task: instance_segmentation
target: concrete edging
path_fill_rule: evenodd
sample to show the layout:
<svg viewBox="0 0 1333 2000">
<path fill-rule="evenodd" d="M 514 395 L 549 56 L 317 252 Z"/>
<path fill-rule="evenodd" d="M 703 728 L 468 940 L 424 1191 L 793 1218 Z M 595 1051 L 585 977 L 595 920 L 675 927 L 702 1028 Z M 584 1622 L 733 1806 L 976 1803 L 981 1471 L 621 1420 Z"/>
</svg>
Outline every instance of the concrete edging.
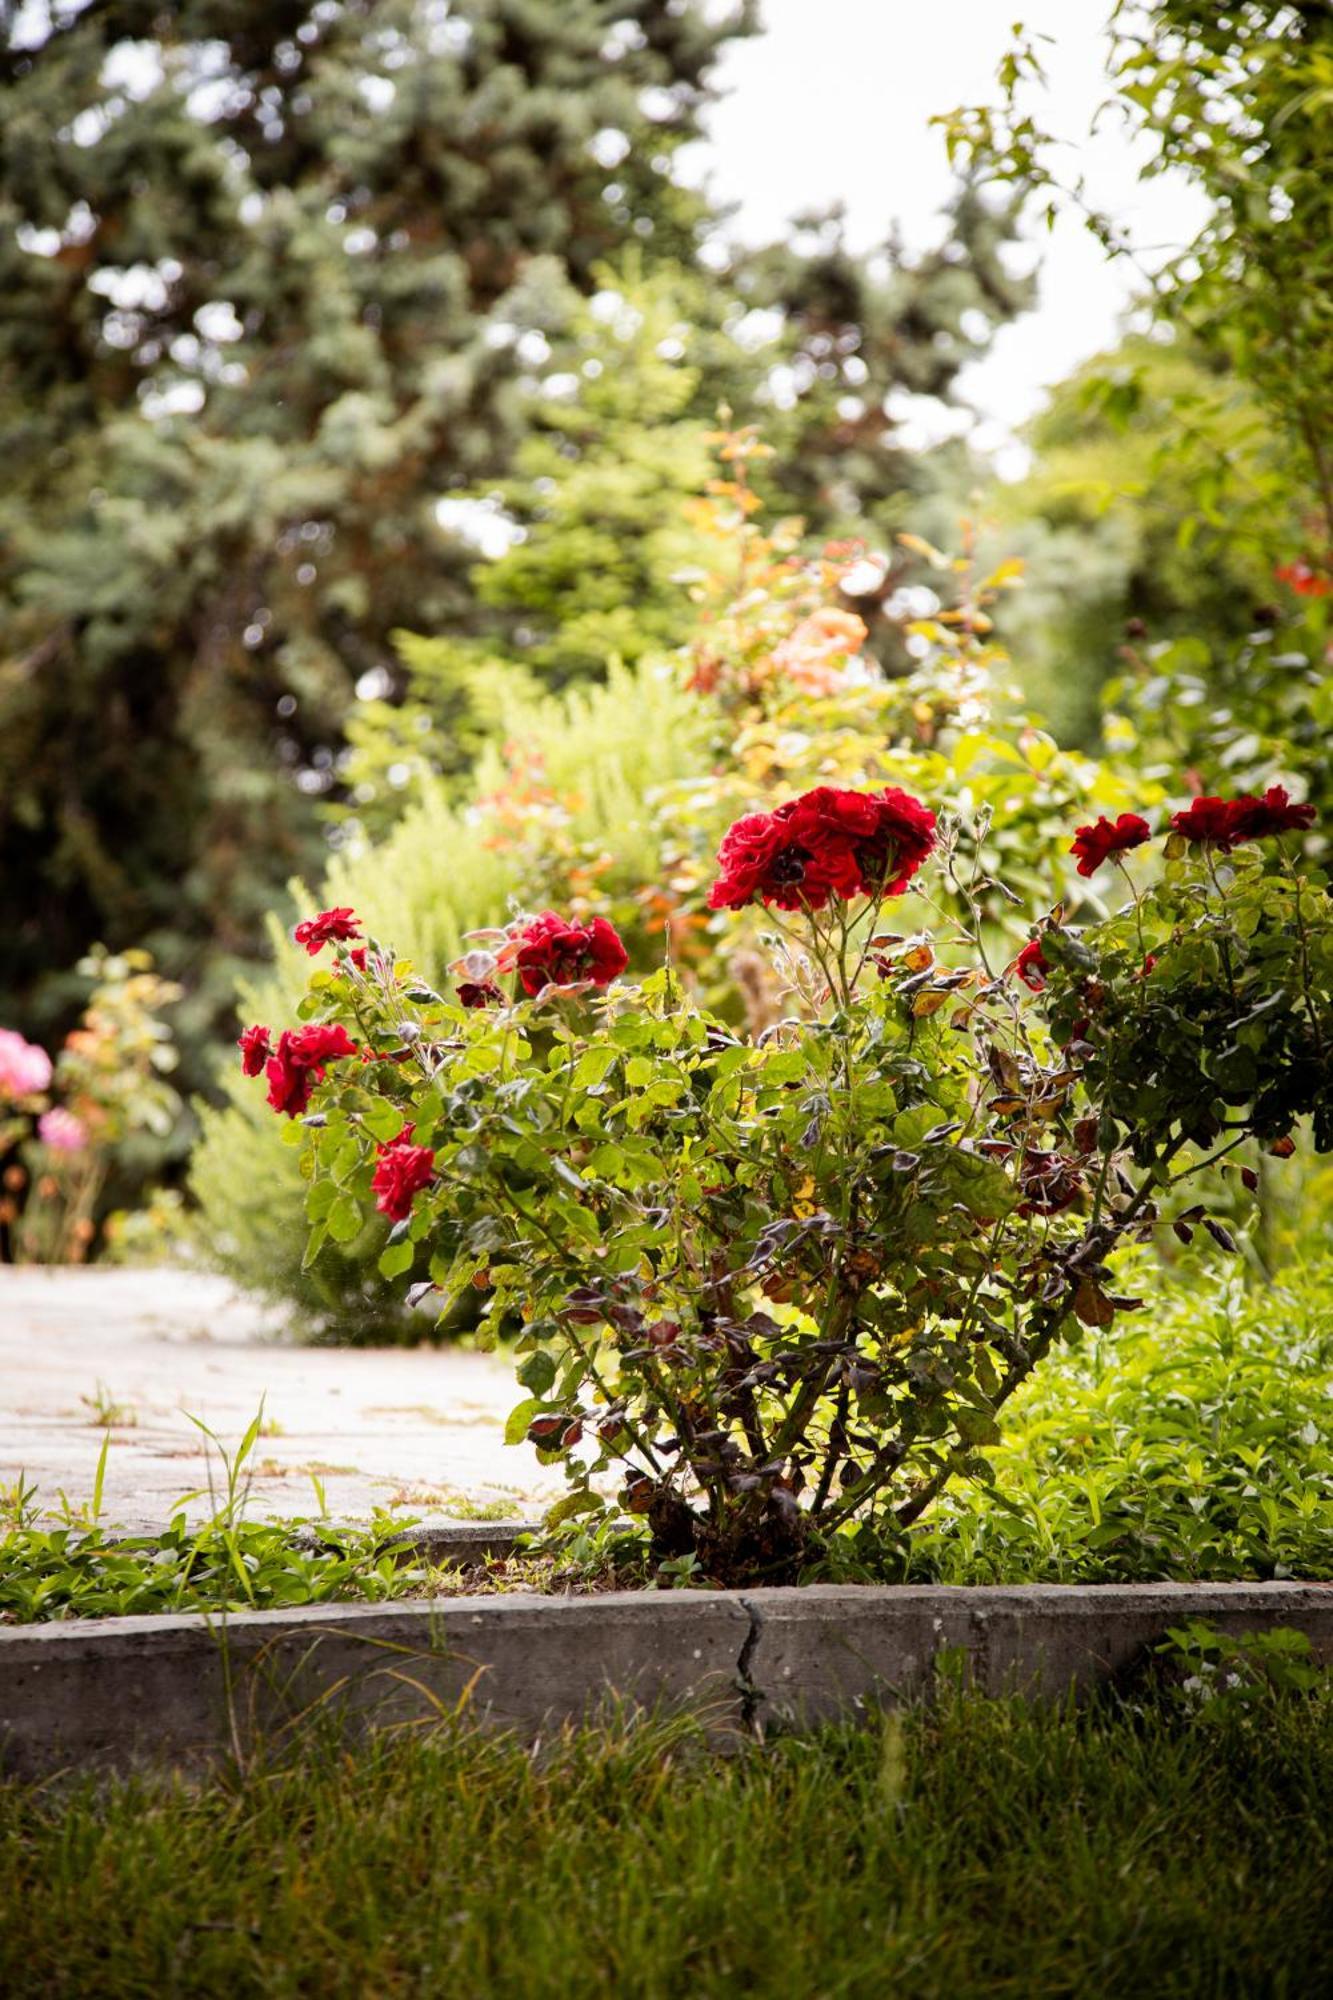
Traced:
<svg viewBox="0 0 1333 2000">
<path fill-rule="evenodd" d="M 157 1764 L 189 1765 L 282 1738 L 318 1712 L 335 1712 L 353 1727 L 419 1726 L 453 1713 L 526 1736 L 586 1716 L 610 1695 L 647 1707 L 693 1705 L 720 1734 L 775 1723 L 812 1723 L 921 1693 L 942 1650 L 961 1652 L 979 1689 L 1052 1697 L 1130 1672 L 1171 1627 L 1199 1618 L 1232 1635 L 1290 1625 L 1307 1634 L 1320 1661 L 1333 1664 L 1333 1586 L 1275 1583 L 1197 1585 L 962 1587 L 947 1586 L 766 1588 L 743 1592 L 643 1591 L 576 1597 L 503 1594 L 373 1606 L 320 1606 L 230 1615 L 140 1616 L 0 1628 L 0 1771 L 30 1779 L 72 1767 L 119 1770 Z"/>
</svg>

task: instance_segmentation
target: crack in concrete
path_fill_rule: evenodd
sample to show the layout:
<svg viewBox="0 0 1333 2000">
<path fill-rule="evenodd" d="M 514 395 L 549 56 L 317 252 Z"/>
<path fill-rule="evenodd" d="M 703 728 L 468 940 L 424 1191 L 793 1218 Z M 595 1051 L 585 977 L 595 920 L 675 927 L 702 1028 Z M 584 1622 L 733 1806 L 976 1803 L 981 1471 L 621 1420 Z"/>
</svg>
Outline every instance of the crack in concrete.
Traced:
<svg viewBox="0 0 1333 2000">
<path fill-rule="evenodd" d="M 749 1625 L 737 1659 L 736 1680 L 740 1698 L 740 1718 L 743 1727 L 759 1735 L 761 1726 L 758 1719 L 759 1708 L 764 1698 L 763 1692 L 753 1679 L 751 1668 L 765 1622 L 761 1611 L 749 1598 L 741 1596 L 738 1601 L 748 1617 Z"/>
</svg>

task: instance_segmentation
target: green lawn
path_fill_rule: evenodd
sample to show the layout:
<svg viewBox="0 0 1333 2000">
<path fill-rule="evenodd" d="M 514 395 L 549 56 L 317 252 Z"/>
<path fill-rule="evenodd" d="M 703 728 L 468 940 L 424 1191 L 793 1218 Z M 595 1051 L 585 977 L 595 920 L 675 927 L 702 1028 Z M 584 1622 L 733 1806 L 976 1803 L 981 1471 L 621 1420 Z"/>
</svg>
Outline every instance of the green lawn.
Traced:
<svg viewBox="0 0 1333 2000">
<path fill-rule="evenodd" d="M 1198 1705 L 1186 1694 L 1054 1714 L 947 1692 L 937 1705 L 873 1727 L 774 1740 L 719 1758 L 687 1723 L 619 1726 L 564 1736 L 537 1751 L 459 1731 L 347 1751 L 310 1742 L 295 1763 L 204 1786 L 0 1793 L 0 1990 L 9 1995 L 348 1995 L 555 1996 L 903 1996 L 1090 1996 L 1292 1996 L 1333 1993 L 1333 1694 L 1325 1688 Z"/>
</svg>

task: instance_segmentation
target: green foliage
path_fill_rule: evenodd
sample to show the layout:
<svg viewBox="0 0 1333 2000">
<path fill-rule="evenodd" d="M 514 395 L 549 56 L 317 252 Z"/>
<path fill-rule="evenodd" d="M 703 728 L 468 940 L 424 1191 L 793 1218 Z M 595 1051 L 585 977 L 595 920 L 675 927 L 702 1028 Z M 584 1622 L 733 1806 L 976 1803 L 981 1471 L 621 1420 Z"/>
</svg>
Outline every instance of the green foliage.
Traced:
<svg viewBox="0 0 1333 2000">
<path fill-rule="evenodd" d="M 472 584 L 491 630 L 479 637 L 395 635 L 406 683 L 398 698 L 361 701 L 347 724 L 350 751 L 341 770 L 357 825 L 373 835 L 386 831 L 411 799 L 411 779 L 430 773 L 471 782 L 476 761 L 506 739 L 528 743 L 526 709 L 537 690 L 579 679 L 605 680 L 610 667 L 664 654 L 686 637 L 694 615 L 685 584 L 706 553 L 687 518 L 687 502 L 704 486 L 710 463 L 704 425 L 683 414 L 695 391 L 698 371 L 684 361 L 692 335 L 679 300 L 683 279 L 630 264 L 627 281 L 606 270 L 591 306 L 579 305 L 547 368 L 531 378 L 525 406 L 528 434 L 516 452 L 516 475 L 462 500 L 480 519 L 484 508 L 507 527 L 509 547 L 473 569 Z"/>
<path fill-rule="evenodd" d="M 0 1621 L 32 1622 L 66 1618 L 290 1608 L 299 1605 L 349 1600 L 378 1602 L 420 1590 L 426 1571 L 403 1564 L 385 1544 L 403 1525 L 396 1520 L 366 1529 L 320 1529 L 317 1541 L 304 1547 L 298 1537 L 300 1521 L 191 1525 L 178 1513 L 163 1532 L 131 1537 L 100 1527 L 17 1525 L 0 1534 Z"/>
<path fill-rule="evenodd" d="M 1333 723 L 1333 685 L 1327 662 L 1330 624 L 1328 600 L 1314 599 L 1298 619 L 1283 607 L 1270 607 L 1243 641 L 1223 652 L 1191 639 L 1125 649 L 1123 672 L 1105 686 L 1105 735 L 1120 766 L 1151 777 L 1173 770 L 1191 774 L 1191 782 L 1206 792 L 1261 791 L 1277 781 L 1300 789 L 1319 811 L 1313 842 L 1316 852 L 1324 853 L 1333 819 L 1333 763 L 1326 748 Z"/>
<path fill-rule="evenodd" d="M 1112 353 L 1095 357 L 1053 390 L 1048 407 L 1029 427 L 1033 467 L 1020 482 L 991 489 L 987 511 L 1005 548 L 1025 557 L 1027 587 L 1004 606 L 1004 638 L 1020 663 L 1024 691 L 1063 742 L 1094 742 L 1099 729 L 1099 691 L 1152 649 L 1182 641 L 1211 661 L 1208 672 L 1214 687 L 1225 676 L 1224 663 L 1271 612 L 1274 556 L 1301 546 L 1300 500 L 1279 444 L 1253 396 L 1181 344 L 1131 337 Z"/>
<path fill-rule="evenodd" d="M 66 1618 L 271 1609 L 351 1598 L 376 1602 L 421 1589 L 425 1571 L 403 1564 L 389 1544 L 403 1523 L 378 1517 L 368 1528 L 335 1529 L 324 1522 L 303 1536 L 300 1521 L 264 1522 L 245 1518 L 250 1457 L 262 1426 L 262 1408 L 232 1453 L 197 1417 L 192 1420 L 220 1460 L 216 1483 L 212 1456 L 209 1460 L 211 1515 L 192 1527 L 184 1510 L 203 1493 L 184 1494 L 165 1531 L 128 1537 L 100 1524 L 109 1437 L 104 1441 L 90 1499 L 82 1508 L 65 1501 L 55 1522 L 41 1512 L 36 1491 L 21 1480 L 0 1502 L 0 1622 L 41 1622 Z M 97 1421 L 107 1425 L 122 1419 L 99 1384 Z"/>
<path fill-rule="evenodd" d="M 0 45 L 0 429 L 7 470 L 0 528 L 0 863 L 11 897 L 0 1007 L 32 1032 L 59 1010 L 60 994 L 41 984 L 96 939 L 150 946 L 166 970 L 198 981 L 190 1083 L 202 1081 L 198 1042 L 228 1009 L 238 960 L 253 956 L 283 882 L 323 861 L 315 801 L 329 790 L 354 682 L 395 664 L 388 635 L 400 627 L 452 628 L 471 611 L 470 550 L 434 518 L 440 496 L 509 471 L 523 426 L 523 334 L 558 331 L 571 297 L 618 247 L 646 239 L 645 257 L 692 260 L 708 209 L 672 179 L 675 148 L 694 134 L 717 47 L 747 25 L 744 4 L 716 22 L 693 3 L 664 10 L 652 0 L 575 0 L 549 11 L 515 0 L 384 0 L 372 7 L 196 1 L 163 13 L 98 0 L 76 10 L 6 9 Z M 621 134 L 626 156 L 613 169 L 599 136 Z"/>
<path fill-rule="evenodd" d="M 1333 463 L 1326 429 L 1333 393 L 1333 179 L 1329 172 L 1333 118 L 1333 19 L 1326 5 L 1254 0 L 1224 9 L 1202 0 L 1116 0 L 1113 101 L 1151 145 L 1144 178 L 1182 170 L 1208 199 L 1210 213 L 1186 251 L 1152 272 L 1134 259 L 1157 315 L 1239 377 L 1283 437 L 1286 484 L 1309 498 L 1314 555 L 1322 562 L 1333 542 Z M 1013 185 L 1048 219 L 1071 197 L 1109 255 L 1134 256 L 1122 227 L 1090 203 L 1081 179 L 1066 185 L 1065 150 L 1041 127 L 1031 99 L 1045 81 L 1035 46 L 1016 29 L 1015 45 L 1001 66 L 999 105 L 963 108 L 942 119 L 951 156 L 977 174 Z M 1200 470 L 1195 506 L 1208 519 L 1229 481 L 1220 461 Z"/>
<path fill-rule="evenodd" d="M 1181 1581 L 1287 1576 L 1333 1580 L 1333 1443 L 1327 1424 L 1333 1389 L 1333 1267 L 1325 1260 L 1288 1269 L 1273 1286 L 1248 1295 L 1236 1279 L 1217 1276 L 1156 1296 L 1150 1313 L 1105 1333 L 1094 1330 L 1019 1393 L 1009 1411 L 1006 1440 L 990 1454 L 995 1480 L 992 1494 L 958 1488 L 943 1495 L 912 1536 L 909 1576 L 958 1583 Z M 1130 1276 L 1152 1283 L 1146 1268 Z"/>
<path fill-rule="evenodd" d="M 1107 1698 L 1041 1709 L 955 1694 L 856 1726 L 733 1742 L 721 1757 L 691 1719 L 608 1724 L 544 1737 L 540 1756 L 503 1733 L 450 1729 L 388 1733 L 352 1749 L 299 1730 L 288 1753 L 204 1783 L 131 1782 L 0 1791 L 0 1845 L 10 1906 L 0 1934 L 0 1982 L 10 1994 L 173 1991 L 186 1998 L 318 1988 L 334 1997 L 460 1989 L 477 2000 L 662 2000 L 683 1992 L 925 1999 L 1017 1993 L 1029 2000 L 1146 1993 L 1168 2000 L 1227 1994 L 1318 1994 L 1333 1984 L 1326 1888 L 1333 1859 L 1333 1717 L 1327 1679 L 1310 1695 L 1276 1692 L 1246 1712 L 1155 1697 L 1126 1710 Z"/>
</svg>

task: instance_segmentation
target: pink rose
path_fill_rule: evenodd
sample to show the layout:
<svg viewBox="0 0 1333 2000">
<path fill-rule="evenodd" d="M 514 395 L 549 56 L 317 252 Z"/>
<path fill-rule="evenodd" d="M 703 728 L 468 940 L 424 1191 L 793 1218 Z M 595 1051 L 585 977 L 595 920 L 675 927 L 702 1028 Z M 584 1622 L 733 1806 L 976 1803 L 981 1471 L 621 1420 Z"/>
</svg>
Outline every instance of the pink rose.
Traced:
<svg viewBox="0 0 1333 2000">
<path fill-rule="evenodd" d="M 18 1098 L 38 1093 L 46 1089 L 52 1079 L 52 1063 L 44 1050 L 28 1042 L 15 1031 L 0 1028 L 0 1098 Z"/>
<path fill-rule="evenodd" d="M 42 1143 L 54 1152 L 73 1154 L 82 1151 L 87 1146 L 88 1134 L 85 1125 L 77 1116 L 64 1108 L 56 1107 L 42 1114 L 38 1122 L 38 1134 Z"/>
</svg>

